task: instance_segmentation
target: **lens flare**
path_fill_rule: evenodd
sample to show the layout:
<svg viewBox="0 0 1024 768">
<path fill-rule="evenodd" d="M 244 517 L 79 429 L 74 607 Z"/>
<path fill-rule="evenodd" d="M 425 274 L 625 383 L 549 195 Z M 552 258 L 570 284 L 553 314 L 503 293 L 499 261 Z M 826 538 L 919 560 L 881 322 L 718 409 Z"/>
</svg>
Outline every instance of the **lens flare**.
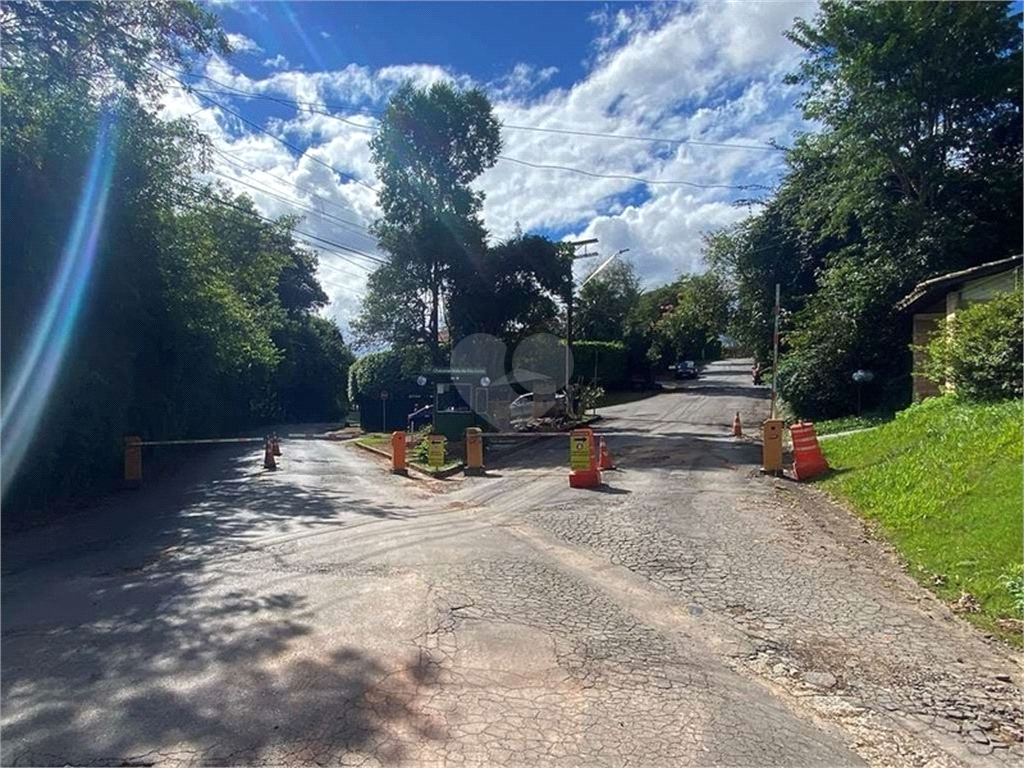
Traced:
<svg viewBox="0 0 1024 768">
<path fill-rule="evenodd" d="M 106 109 L 101 117 L 97 137 L 73 223 L 63 250 L 58 270 L 34 333 L 9 387 L 5 387 L 0 412 L 0 439 L 4 448 L 0 460 L 0 495 L 6 493 L 30 444 L 51 392 L 78 315 L 96 257 L 115 160 L 118 134 L 113 112 Z"/>
</svg>

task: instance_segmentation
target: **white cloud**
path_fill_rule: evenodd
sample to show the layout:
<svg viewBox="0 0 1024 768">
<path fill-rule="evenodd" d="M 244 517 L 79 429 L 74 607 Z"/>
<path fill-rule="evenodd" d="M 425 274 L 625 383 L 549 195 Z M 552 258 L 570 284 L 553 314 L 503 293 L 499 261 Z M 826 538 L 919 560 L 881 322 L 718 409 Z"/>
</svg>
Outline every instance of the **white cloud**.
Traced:
<svg viewBox="0 0 1024 768">
<path fill-rule="evenodd" d="M 242 34 L 230 32 L 225 35 L 232 50 L 239 53 L 257 53 L 262 52 L 262 48 L 251 39 Z"/>
<path fill-rule="evenodd" d="M 263 61 L 263 66 L 273 69 L 279 70 L 288 68 L 290 65 L 287 59 L 280 53 L 272 58 L 269 58 Z"/>
<path fill-rule="evenodd" d="M 625 247 L 648 287 L 703 268 L 700 258 L 702 234 L 734 223 L 750 213 L 732 202 L 764 193 L 735 187 L 775 184 L 783 170 L 781 153 L 763 149 L 771 138 L 786 144 L 794 132 L 808 128 L 794 107 L 795 91 L 783 83 L 783 74 L 796 68 L 799 51 L 782 36 L 795 16 L 812 17 L 816 5 L 802 2 L 655 4 L 602 12 L 594 45 L 595 57 L 587 76 L 569 88 L 539 89 L 556 71 L 522 64 L 486 86 L 505 125 L 503 155 L 535 164 L 565 166 L 599 174 L 638 176 L 662 183 L 645 185 L 625 179 L 591 177 L 561 170 L 533 168 L 502 159 L 475 184 L 487 194 L 483 216 L 494 240 L 509 236 L 517 220 L 525 231 L 550 230 L 574 238 L 599 237 L 598 253 L 609 254 Z M 379 110 L 397 86 L 407 80 L 421 87 L 445 80 L 463 88 L 475 84 L 467 77 L 435 63 L 405 64 L 376 69 L 351 64 L 336 70 L 313 72 L 282 70 L 254 80 L 214 56 L 205 74 L 240 92 L 307 102 L 326 115 L 301 111 L 264 123 L 269 131 L 307 149 L 301 158 L 268 136 L 242 126 L 229 127 L 226 117 L 193 98 L 175 94 L 164 101 L 168 116 L 192 115 L 219 147 L 238 161 L 261 169 L 257 173 L 217 161 L 219 172 L 236 180 L 237 190 L 250 193 L 267 216 L 299 211 L 306 219 L 299 228 L 338 244 L 377 255 L 364 230 L 378 215 L 368 144 Z M 320 275 L 332 302 L 329 311 L 346 331 L 358 305 L 369 263 L 365 258 L 325 245 Z M 677 139 L 668 143 L 530 131 L 512 126 Z M 242 186 L 241 181 L 266 188 L 290 203 Z"/>
</svg>

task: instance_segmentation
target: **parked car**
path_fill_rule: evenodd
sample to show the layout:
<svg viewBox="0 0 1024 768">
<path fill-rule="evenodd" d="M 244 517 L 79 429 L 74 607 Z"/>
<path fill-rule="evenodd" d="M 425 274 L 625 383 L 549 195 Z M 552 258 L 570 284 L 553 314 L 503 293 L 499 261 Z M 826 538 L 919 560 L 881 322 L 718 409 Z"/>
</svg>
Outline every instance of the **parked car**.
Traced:
<svg viewBox="0 0 1024 768">
<path fill-rule="evenodd" d="M 522 421 L 527 420 L 533 417 L 533 411 L 534 393 L 528 393 L 519 397 L 512 402 L 509 407 L 511 421 Z M 557 393 L 555 396 L 555 403 L 553 409 L 546 415 L 564 415 L 566 412 L 566 402 L 564 393 Z"/>
<path fill-rule="evenodd" d="M 429 404 L 410 413 L 407 420 L 408 431 L 411 432 L 417 431 L 432 423 L 433 419 L 433 405 Z"/>
<path fill-rule="evenodd" d="M 675 367 L 675 379 L 697 379 L 699 374 L 697 366 L 695 362 L 691 360 L 680 360 Z"/>
</svg>

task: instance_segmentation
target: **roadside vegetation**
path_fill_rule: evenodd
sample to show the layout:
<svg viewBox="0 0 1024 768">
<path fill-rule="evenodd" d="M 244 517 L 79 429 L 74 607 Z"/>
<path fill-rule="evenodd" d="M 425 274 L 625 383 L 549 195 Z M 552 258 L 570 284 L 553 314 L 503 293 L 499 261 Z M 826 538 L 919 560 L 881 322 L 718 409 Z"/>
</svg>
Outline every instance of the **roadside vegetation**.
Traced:
<svg viewBox="0 0 1024 768">
<path fill-rule="evenodd" d="M 846 499 L 894 543 L 908 564 L 909 573 L 985 630 L 1021 645 L 1021 565 L 1023 561 L 1022 500 L 1024 496 L 1024 407 L 1019 399 L 980 404 L 950 396 L 929 399 L 898 414 L 893 421 L 866 432 L 839 437 L 821 443 L 834 472 L 819 482 L 821 487 Z"/>
<path fill-rule="evenodd" d="M 2 278 L 3 502 L 6 521 L 40 507 L 81 501 L 118 483 L 125 435 L 157 440 L 232 436 L 277 421 L 333 421 L 346 412 L 345 376 L 352 357 L 335 323 L 318 315 L 329 300 L 316 277 L 319 254 L 300 239 L 297 217 L 265 218 L 248 197 L 200 179 L 210 168 L 210 142 L 190 119 L 166 120 L 159 113 L 160 98 L 173 87 L 161 71 L 182 67 L 209 53 L 231 54 L 218 18 L 195 3 L 136 2 L 2 3 L 0 94 L 3 101 L 2 162 Z"/>
<path fill-rule="evenodd" d="M 827 419 L 814 422 L 815 431 L 818 436 L 831 435 L 851 431 L 867 429 L 889 422 L 895 417 L 893 413 L 876 413 L 848 416 L 831 419 Z"/>
</svg>

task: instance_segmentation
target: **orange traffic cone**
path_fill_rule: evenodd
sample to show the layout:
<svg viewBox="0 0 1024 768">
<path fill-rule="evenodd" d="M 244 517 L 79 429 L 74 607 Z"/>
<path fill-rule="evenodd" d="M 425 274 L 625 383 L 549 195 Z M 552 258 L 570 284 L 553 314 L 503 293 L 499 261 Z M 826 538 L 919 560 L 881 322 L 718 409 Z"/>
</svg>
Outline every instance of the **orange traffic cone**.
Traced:
<svg viewBox="0 0 1024 768">
<path fill-rule="evenodd" d="M 733 423 L 732 432 L 733 436 L 742 436 L 742 429 L 739 412 L 737 412 Z"/>
<path fill-rule="evenodd" d="M 281 451 L 276 433 L 271 433 L 271 439 L 273 454 L 275 456 L 281 456 Z"/>
<path fill-rule="evenodd" d="M 615 469 L 612 457 L 607 447 L 606 441 L 602 437 L 600 441 L 599 464 L 598 468 L 600 471 Z"/>
<path fill-rule="evenodd" d="M 273 445 L 271 440 L 268 436 L 265 440 L 264 469 L 269 470 L 276 470 L 277 468 L 276 462 L 274 456 Z"/>
</svg>

